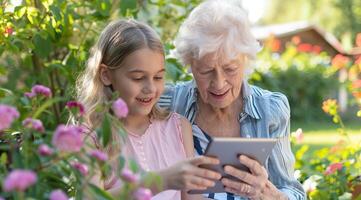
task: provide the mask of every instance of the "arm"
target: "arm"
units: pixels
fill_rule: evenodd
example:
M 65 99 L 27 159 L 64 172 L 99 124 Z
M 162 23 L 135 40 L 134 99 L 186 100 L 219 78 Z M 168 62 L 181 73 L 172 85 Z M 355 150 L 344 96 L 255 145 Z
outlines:
M 194 151 L 193 138 L 192 129 L 191 125 L 187 119 L 183 117 L 181 117 L 181 129 L 183 137 L 183 144 L 186 154 L 187 158 L 191 158 L 194 157 Z M 182 199 L 183 200 L 195 200 L 206 199 L 200 194 L 196 194 L 194 195 L 188 194 L 186 190 L 182 190 L 182 195 L 181 193 Z
M 230 179 L 223 179 L 222 182 L 226 186 L 227 191 L 256 199 L 306 199 L 305 194 L 300 183 L 293 177 L 293 172 L 294 158 L 291 150 L 288 136 L 289 134 L 289 125 L 290 113 L 287 98 L 283 95 L 278 93 L 274 93 L 267 97 L 267 106 L 270 110 L 266 114 L 262 120 L 266 120 L 268 124 L 268 131 L 271 137 L 282 137 L 273 150 L 267 163 L 267 170 L 257 162 L 245 156 L 240 156 L 240 162 L 250 168 L 251 173 L 238 170 L 230 166 L 226 167 L 225 171 L 243 181 L 243 182 L 228 180 Z

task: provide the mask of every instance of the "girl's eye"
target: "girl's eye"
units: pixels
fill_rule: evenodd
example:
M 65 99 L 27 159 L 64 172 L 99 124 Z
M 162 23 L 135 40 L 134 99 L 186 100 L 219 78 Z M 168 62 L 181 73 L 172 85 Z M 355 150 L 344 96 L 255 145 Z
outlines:
M 143 79 L 143 77 L 133 77 L 132 79 L 135 81 L 139 81 Z
M 163 76 L 158 76 L 160 77 L 154 77 L 155 80 L 162 80 L 163 78 Z

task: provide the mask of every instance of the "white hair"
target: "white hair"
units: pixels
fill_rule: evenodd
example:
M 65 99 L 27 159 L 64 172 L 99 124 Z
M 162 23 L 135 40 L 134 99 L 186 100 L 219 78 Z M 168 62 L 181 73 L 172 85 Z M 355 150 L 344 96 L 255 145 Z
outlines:
M 247 60 L 252 60 L 256 57 L 256 53 L 261 49 L 259 42 L 254 37 L 251 33 L 247 13 L 240 5 L 240 0 L 225 1 L 223 0 L 209 0 L 202 3 L 195 8 L 181 26 L 175 41 L 175 56 L 179 58 L 184 65 L 190 65 L 194 59 L 198 60 L 208 53 L 217 53 L 229 59 L 233 59 L 237 56 L 241 54 L 245 56 Z

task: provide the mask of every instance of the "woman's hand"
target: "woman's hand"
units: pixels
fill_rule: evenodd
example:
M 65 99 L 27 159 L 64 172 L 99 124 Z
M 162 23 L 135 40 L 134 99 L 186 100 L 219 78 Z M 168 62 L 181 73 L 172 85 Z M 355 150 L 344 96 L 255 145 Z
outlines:
M 200 168 L 199 165 L 214 165 L 219 164 L 219 160 L 215 158 L 204 156 L 199 156 L 182 161 L 174 165 L 159 172 L 160 176 L 163 178 L 164 184 L 164 188 L 165 190 L 169 189 L 184 190 L 186 191 L 191 189 L 202 190 L 215 185 L 215 180 L 219 180 L 222 176 L 220 174 L 211 170 Z
M 276 188 L 268 179 L 268 174 L 265 168 L 256 161 L 247 157 L 247 156 L 242 155 L 238 157 L 241 163 L 249 168 L 251 173 L 239 170 L 233 167 L 228 165 L 224 167 L 226 173 L 239 179 L 241 181 L 236 181 L 226 178 L 224 178 L 221 180 L 225 187 L 225 191 L 247 197 L 254 200 L 279 199 L 289 199 L 285 195 Z

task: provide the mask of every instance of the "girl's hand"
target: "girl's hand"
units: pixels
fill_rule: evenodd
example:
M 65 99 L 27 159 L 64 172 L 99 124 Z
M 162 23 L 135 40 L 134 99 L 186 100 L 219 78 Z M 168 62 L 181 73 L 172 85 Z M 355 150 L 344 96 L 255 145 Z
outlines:
M 224 178 L 221 180 L 225 187 L 225 191 L 236 194 L 256 200 L 260 199 L 264 200 L 269 199 L 289 199 L 285 195 L 276 188 L 268 179 L 268 174 L 265 168 L 256 161 L 246 156 L 242 155 L 239 158 L 241 163 L 249 168 L 251 173 L 239 170 L 231 166 L 227 165 L 224 168 L 226 173 L 239 179 L 241 181 L 235 181 L 230 179 Z
M 190 158 L 186 160 L 180 162 L 170 167 L 159 172 L 160 176 L 163 178 L 164 188 L 165 190 L 169 189 L 182 190 L 186 191 L 191 189 L 202 190 L 215 185 L 215 180 L 219 180 L 222 176 L 220 174 L 211 170 L 200 168 L 199 165 L 203 165 L 207 164 L 210 165 L 214 165 L 219 164 L 219 159 L 203 156 L 198 157 Z

